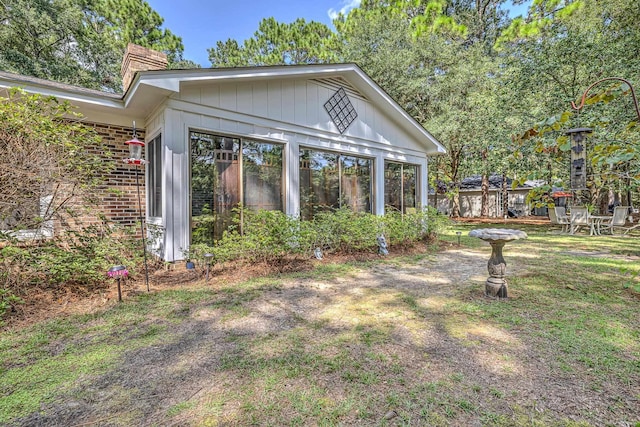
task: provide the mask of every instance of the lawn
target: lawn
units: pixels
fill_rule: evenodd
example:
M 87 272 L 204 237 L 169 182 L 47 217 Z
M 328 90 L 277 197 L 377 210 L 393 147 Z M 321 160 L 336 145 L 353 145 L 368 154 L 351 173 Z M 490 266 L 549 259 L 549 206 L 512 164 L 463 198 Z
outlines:
M 245 280 L 203 280 L 146 294 L 128 295 L 123 303 L 81 315 L 60 317 L 23 328 L 7 328 L 0 338 L 0 425 L 94 425 L 117 426 L 146 425 L 333 425 L 640 426 L 640 245 L 637 237 L 567 236 L 536 226 L 517 226 L 529 234 L 528 240 L 509 243 L 505 248 L 510 298 L 506 301 L 491 300 L 482 296 L 490 245 L 466 235 L 475 226 L 459 224 L 446 231 L 438 247 L 409 255 L 387 257 L 359 262 L 334 262 L 330 258 L 314 263 L 314 269 Z M 455 231 L 463 232 L 459 247 Z

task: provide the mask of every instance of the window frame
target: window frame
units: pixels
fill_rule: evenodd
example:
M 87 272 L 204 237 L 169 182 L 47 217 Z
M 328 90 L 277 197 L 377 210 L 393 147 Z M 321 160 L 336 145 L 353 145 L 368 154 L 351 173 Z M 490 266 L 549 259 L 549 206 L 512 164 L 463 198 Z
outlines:
M 331 150 L 321 149 L 316 147 L 304 146 L 300 145 L 298 153 L 299 154 L 298 169 L 299 178 L 301 169 L 303 151 L 331 154 L 336 156 L 335 159 L 337 175 L 338 189 L 338 209 L 349 205 L 344 202 L 343 175 L 343 159 L 346 157 L 369 161 L 369 209 L 365 213 L 375 213 L 376 187 L 375 183 L 376 177 L 375 169 L 376 165 L 375 158 L 373 157 L 360 155 L 360 153 L 350 153 Z M 299 180 L 299 209 L 301 217 L 305 208 L 302 199 L 303 193 L 301 177 Z M 309 220 L 313 218 L 313 208 L 310 218 L 302 218 Z M 309 168 L 311 171 L 311 163 L 309 160 Z
M 421 193 L 420 189 L 421 169 L 421 165 L 413 163 L 390 160 L 385 160 L 383 167 L 383 176 L 387 171 L 387 166 L 392 164 L 401 166 L 400 171 L 400 212 L 403 214 L 407 213 L 405 206 L 405 192 L 404 188 L 405 184 L 404 175 L 405 167 L 411 167 L 415 169 L 415 192 L 414 194 L 415 206 L 407 209 L 418 209 L 421 205 Z M 394 206 L 387 203 L 386 194 L 387 196 L 386 179 L 385 175 L 383 186 L 384 188 L 384 193 L 385 201 L 384 199 L 385 213 L 388 206 Z
M 146 143 L 146 148 L 147 166 L 146 170 L 147 174 L 147 195 L 146 195 L 148 218 L 163 218 L 163 190 L 162 192 L 164 163 L 163 154 L 162 133 L 159 133 Z
M 244 206 L 245 197 L 244 154 L 245 143 L 253 143 L 273 145 L 277 145 L 282 147 L 281 153 L 280 196 L 281 207 L 277 210 L 286 213 L 286 165 L 287 159 L 286 141 L 275 141 L 251 136 L 193 128 L 188 128 L 187 133 L 187 138 L 189 162 L 188 174 L 189 180 L 188 197 L 189 217 L 189 243 L 193 244 L 193 189 L 192 181 L 193 175 L 192 134 L 198 134 L 207 135 L 213 138 L 230 138 L 238 141 L 238 149 L 236 161 L 238 162 L 238 174 L 237 179 L 238 197 L 238 205 Z

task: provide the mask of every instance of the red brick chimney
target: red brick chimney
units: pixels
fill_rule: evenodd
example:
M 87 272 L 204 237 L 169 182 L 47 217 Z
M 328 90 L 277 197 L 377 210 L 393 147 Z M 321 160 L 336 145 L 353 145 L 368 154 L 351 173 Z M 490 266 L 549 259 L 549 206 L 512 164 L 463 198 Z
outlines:
M 168 62 L 166 54 L 131 43 L 129 43 L 124 56 L 121 68 L 121 72 L 123 83 L 123 92 L 127 91 L 137 71 L 163 70 L 167 68 Z

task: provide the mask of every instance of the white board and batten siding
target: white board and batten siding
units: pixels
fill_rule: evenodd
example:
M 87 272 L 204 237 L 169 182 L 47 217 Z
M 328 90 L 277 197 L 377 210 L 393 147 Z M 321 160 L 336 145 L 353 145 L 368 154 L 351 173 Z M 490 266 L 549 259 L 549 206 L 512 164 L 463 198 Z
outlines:
M 278 143 L 285 145 L 285 212 L 296 216 L 299 212 L 299 200 L 298 175 L 300 147 L 339 152 L 374 159 L 374 213 L 382 214 L 384 210 L 384 161 L 389 160 L 420 165 L 420 198 L 426 206 L 427 182 L 427 160 L 424 148 L 399 125 L 353 88 L 347 88 L 347 94 L 358 115 L 357 119 L 341 135 L 325 110 L 324 104 L 339 88 L 336 82 L 299 78 L 295 79 L 274 79 L 245 82 L 215 82 L 183 84 L 179 92 L 174 94 L 165 104 L 162 113 L 152 119 L 147 128 L 162 129 L 164 150 L 163 220 L 151 219 L 164 228 L 164 259 L 170 261 L 183 259 L 183 250 L 188 249 L 190 232 L 189 149 L 189 132 L 193 130 Z

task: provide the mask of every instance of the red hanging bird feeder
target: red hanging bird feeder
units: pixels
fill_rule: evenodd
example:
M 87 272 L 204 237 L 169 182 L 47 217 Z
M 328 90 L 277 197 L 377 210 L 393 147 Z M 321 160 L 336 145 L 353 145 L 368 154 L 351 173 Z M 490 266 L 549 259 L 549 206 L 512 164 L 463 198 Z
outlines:
M 137 139 L 138 138 L 134 135 L 133 139 L 125 142 L 127 146 L 128 144 L 130 157 L 125 159 L 124 158 L 124 162 L 129 164 L 140 165 L 147 163 L 142 157 L 142 147 L 144 147 L 145 143 Z

